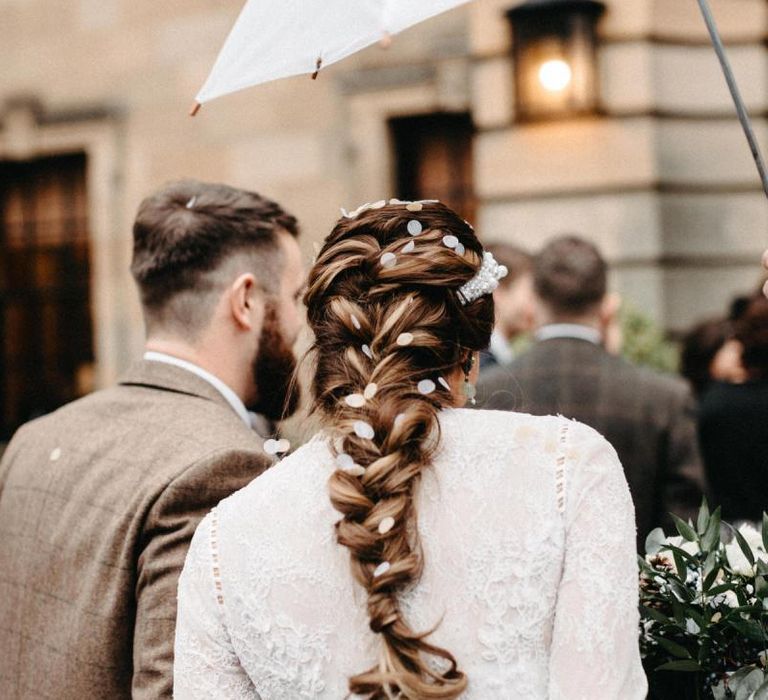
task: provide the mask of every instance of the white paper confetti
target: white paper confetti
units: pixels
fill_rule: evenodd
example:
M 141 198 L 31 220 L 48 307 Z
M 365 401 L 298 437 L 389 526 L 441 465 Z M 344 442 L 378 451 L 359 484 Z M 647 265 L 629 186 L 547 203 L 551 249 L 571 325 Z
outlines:
M 420 202 L 412 202 L 406 205 L 406 209 L 411 212 L 418 212 L 423 210 L 423 204 Z
M 409 332 L 404 332 L 399 335 L 396 340 L 396 344 L 399 346 L 404 347 L 409 345 L 413 342 L 414 338 L 413 334 Z
M 395 266 L 397 262 L 396 254 L 389 252 L 387 252 L 381 255 L 380 261 L 383 268 L 389 269 Z
M 418 221 L 414 219 L 409 221 L 407 225 L 407 230 L 409 234 L 413 236 L 417 236 L 421 234 L 423 230 L 422 224 Z
M 50 461 L 58 461 L 62 455 L 62 451 L 60 447 L 55 447 L 51 452 L 49 457 Z
M 374 578 L 379 577 L 387 573 L 391 569 L 391 565 L 388 561 L 384 561 L 377 566 L 373 573 Z
M 354 393 L 345 397 L 344 400 L 347 405 L 353 408 L 360 408 L 364 406 L 366 402 L 365 398 L 362 394 L 358 393 Z
M 383 518 L 379 524 L 377 529 L 380 534 L 385 534 L 392 530 L 395 524 L 395 520 L 392 516 L 388 516 Z
M 357 317 L 353 314 L 351 314 L 351 319 L 352 325 L 358 330 L 362 329 L 361 328 L 361 324 Z
M 373 439 L 375 433 L 373 427 L 368 423 L 364 421 L 355 421 L 353 425 L 353 429 L 356 435 L 361 438 L 368 439 Z
M 401 425 L 403 421 L 406 417 L 406 413 L 400 413 L 398 414 L 397 414 L 393 422 L 393 427 L 396 429 Z
M 467 251 L 466 250 L 463 244 L 459 242 L 456 246 L 455 248 L 455 252 L 460 255 L 465 255 L 463 254 Z
M 441 375 L 438 379 L 438 381 L 446 390 L 450 391 L 451 389 L 450 385 L 446 379 L 443 377 Z
M 423 395 L 428 395 L 435 391 L 436 387 L 435 383 L 429 379 L 424 379 L 419 382 L 417 386 L 418 391 Z
M 369 345 L 365 344 L 363 344 L 361 349 L 364 354 L 371 359 L 374 357 L 371 349 Z
M 365 388 L 363 395 L 366 400 L 370 400 L 373 399 L 378 391 L 378 385 L 375 383 L 369 383 Z
M 344 470 L 347 470 L 355 466 L 354 460 L 349 454 L 343 453 L 339 453 L 336 458 L 336 462 L 338 467 Z
M 279 440 L 269 439 L 263 443 L 263 448 L 266 453 L 273 456 L 287 452 L 290 448 L 290 444 L 288 440 L 283 439 Z
M 447 235 L 443 237 L 442 241 L 445 246 L 452 249 L 459 245 L 459 241 L 457 237 L 452 235 Z
M 401 252 L 405 254 L 413 252 L 415 249 L 415 242 L 411 239 L 401 250 Z

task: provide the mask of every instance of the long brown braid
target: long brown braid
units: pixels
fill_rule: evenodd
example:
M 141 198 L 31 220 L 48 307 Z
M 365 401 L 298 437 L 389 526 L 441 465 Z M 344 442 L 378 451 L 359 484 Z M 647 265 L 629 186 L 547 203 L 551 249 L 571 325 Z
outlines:
M 471 352 L 487 347 L 493 324 L 493 300 L 489 294 L 463 307 L 456 292 L 481 268 L 482 247 L 468 224 L 441 203 L 424 203 L 420 211 L 411 211 L 399 203 L 365 211 L 353 219 L 341 218 L 327 239 L 310 274 L 306 300 L 309 322 L 315 334 L 316 371 L 313 386 L 317 407 L 338 438 L 338 452 L 357 465 L 352 471 L 338 467 L 329 480 L 331 503 L 344 516 L 337 524 L 337 541 L 350 550 L 352 575 L 366 591 L 371 630 L 381 636 L 382 646 L 378 665 L 349 679 L 350 692 L 373 699 L 401 696 L 408 698 L 458 698 L 468 682 L 451 653 L 426 641 L 431 631 L 415 632 L 402 615 L 397 594 L 420 579 L 423 562 L 416 524 L 415 492 L 423 469 L 429 465 L 439 440 L 439 409 L 455 404 L 453 394 L 438 380 L 463 364 Z M 357 436 L 355 425 L 362 420 L 374 429 L 373 439 Z M 416 387 L 421 380 L 433 380 L 436 389 L 424 395 Z M 459 252 L 444 245 L 447 234 L 459 239 Z M 414 237 L 407 229 L 410 221 L 418 221 L 423 231 Z M 347 396 L 366 392 L 369 399 L 348 404 Z M 385 252 L 396 255 L 394 265 L 381 262 Z M 444 660 L 439 666 L 427 663 L 430 656 Z M 414 249 L 402 251 L 413 240 Z

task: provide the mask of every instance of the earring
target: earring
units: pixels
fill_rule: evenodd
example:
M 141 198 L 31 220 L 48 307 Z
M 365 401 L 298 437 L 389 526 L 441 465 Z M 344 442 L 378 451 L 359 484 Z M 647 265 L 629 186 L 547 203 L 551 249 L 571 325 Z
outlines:
M 465 363 L 464 370 L 464 375 L 463 392 L 466 397 L 473 406 L 477 404 L 476 397 L 476 386 L 472 384 L 469 378 L 469 375 L 473 367 L 475 359 L 474 353 L 470 353 L 468 361 Z

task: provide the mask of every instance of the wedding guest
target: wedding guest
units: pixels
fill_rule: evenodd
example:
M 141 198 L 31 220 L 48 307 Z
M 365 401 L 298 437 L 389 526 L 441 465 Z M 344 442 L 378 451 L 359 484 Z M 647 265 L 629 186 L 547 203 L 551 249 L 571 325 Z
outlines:
M 732 521 L 744 520 L 761 521 L 763 511 L 768 510 L 768 465 L 764 457 L 768 450 L 768 300 L 760 296 L 752 301 L 735 326 L 735 338 L 742 346 L 741 360 L 745 373 L 745 381 L 737 384 L 724 382 L 713 385 L 702 397 L 699 424 L 699 437 L 707 475 L 711 485 L 713 501 L 722 506 L 724 519 Z
M 495 323 L 488 349 L 480 355 L 480 366 L 481 372 L 491 367 L 510 364 L 515 356 L 514 343 L 533 329 L 532 257 L 526 251 L 514 245 L 506 243 L 495 243 L 487 246 L 487 250 L 492 253 L 499 263 L 507 268 L 509 274 L 500 281 L 497 289 L 493 292 L 495 308 Z
M 0 467 L 0 698 L 46 697 L 58 700 L 171 698 L 177 581 L 190 540 L 200 519 L 221 499 L 250 482 L 272 462 L 262 449 L 263 440 L 252 428 L 249 408 L 275 420 L 298 400 L 284 390 L 296 363 L 290 349 L 299 327 L 297 300 L 303 285 L 296 220 L 275 203 L 259 195 L 225 186 L 188 181 L 170 185 L 142 202 L 135 222 L 132 272 L 140 292 L 147 333 L 146 354 L 115 387 L 92 394 L 22 427 L 13 438 Z
M 637 367 L 605 350 L 604 335 L 618 309 L 607 291 L 607 265 L 596 247 L 580 237 L 566 236 L 551 241 L 534 259 L 534 290 L 538 306 L 536 344 L 507 368 L 495 369 L 482 378 L 477 391 L 482 407 L 523 411 L 538 415 L 559 414 L 585 422 L 606 437 L 620 456 L 635 504 L 639 548 L 652 528 L 666 523 L 668 511 L 685 518 L 696 513 L 702 497 L 703 473 L 697 445 L 694 400 L 684 381 Z
M 564 419 L 462 409 L 474 381 L 478 351 L 488 346 L 494 315 L 491 292 L 504 270 L 486 253 L 469 226 L 443 204 L 394 202 L 345 216 L 328 236 L 310 275 L 306 304 L 314 335 L 314 405 L 326 429 L 251 485 L 221 503 L 198 527 L 180 580 L 175 676 L 176 700 L 268 700 L 360 697 L 453 699 L 645 698 L 647 687 L 638 652 L 638 592 L 632 503 L 616 452 L 595 431 Z
M 714 382 L 721 381 L 739 382 L 744 380 L 744 371 L 741 364 L 741 345 L 732 336 L 732 325 L 727 319 L 712 319 L 698 324 L 687 333 L 682 344 L 680 373 L 690 384 L 695 396 L 700 397 Z

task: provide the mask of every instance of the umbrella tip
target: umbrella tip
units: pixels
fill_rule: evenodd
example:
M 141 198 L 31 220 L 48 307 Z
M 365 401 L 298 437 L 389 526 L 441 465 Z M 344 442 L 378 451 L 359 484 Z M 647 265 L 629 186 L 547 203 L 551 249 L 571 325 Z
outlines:
M 193 105 L 190 110 L 189 115 L 189 116 L 193 117 L 196 116 L 200 109 L 201 108 L 201 104 L 197 102 L 194 102 Z
M 311 80 L 316 80 L 319 74 L 319 72 L 322 66 L 322 57 L 318 57 L 316 61 L 316 69 L 312 74 L 311 78 L 313 79 Z

